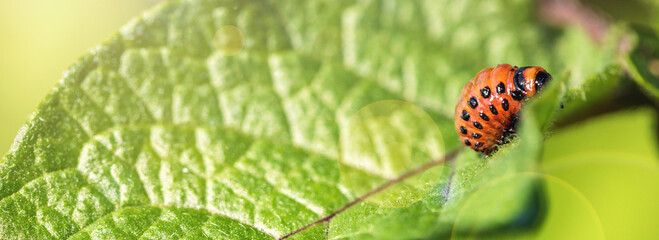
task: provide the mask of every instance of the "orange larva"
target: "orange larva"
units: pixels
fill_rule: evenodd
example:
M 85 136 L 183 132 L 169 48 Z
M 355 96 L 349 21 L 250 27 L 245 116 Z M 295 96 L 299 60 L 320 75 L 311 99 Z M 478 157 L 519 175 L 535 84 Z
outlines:
M 500 64 L 493 68 L 487 68 L 479 72 L 476 77 L 467 83 L 462 90 L 455 108 L 455 127 L 463 144 L 485 154 L 490 154 L 498 145 L 502 144 L 507 135 L 514 132 L 516 120 L 521 106 L 526 99 L 535 95 L 552 78 L 543 67 L 514 67 L 508 64 Z

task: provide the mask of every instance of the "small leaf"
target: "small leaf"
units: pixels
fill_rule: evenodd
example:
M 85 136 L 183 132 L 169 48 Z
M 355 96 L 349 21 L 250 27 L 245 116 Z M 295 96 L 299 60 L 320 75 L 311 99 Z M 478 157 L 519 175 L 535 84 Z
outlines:
M 636 29 L 637 33 L 637 41 L 639 41 L 636 48 L 627 56 L 624 62 L 626 68 L 629 72 L 633 80 L 645 90 L 650 96 L 654 97 L 655 101 L 659 98 L 659 76 L 656 72 L 656 69 L 654 74 L 650 63 L 659 61 L 659 37 L 656 32 L 655 32 L 650 29 L 638 26 Z

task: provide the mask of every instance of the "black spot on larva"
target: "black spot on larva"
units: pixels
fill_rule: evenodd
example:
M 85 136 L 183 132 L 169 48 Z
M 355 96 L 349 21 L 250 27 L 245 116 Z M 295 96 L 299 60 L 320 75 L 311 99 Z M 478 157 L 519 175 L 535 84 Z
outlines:
M 490 120 L 488 116 L 483 112 L 482 111 L 480 112 L 479 113 L 480 118 L 484 120 L 484 121 L 488 121 Z
M 511 91 L 510 94 L 513 99 L 517 101 L 523 100 L 525 96 L 521 91 L 517 90 L 515 91 Z
M 501 82 L 496 86 L 496 91 L 498 94 L 502 94 L 504 93 L 506 89 L 504 84 L 505 83 Z
M 467 134 L 467 130 L 464 126 L 460 126 L 460 132 L 463 134 Z
M 498 115 L 498 111 L 497 110 L 493 105 L 489 105 L 490 112 L 495 115 Z
M 467 121 L 471 118 L 470 117 L 469 113 L 465 110 L 463 110 L 461 114 L 461 118 L 465 121 Z
M 489 87 L 485 87 L 480 90 L 481 97 L 482 96 L 484 98 L 488 98 L 490 97 L 490 93 L 491 91 Z
M 507 100 L 508 99 L 503 99 L 501 103 L 502 107 L 505 110 L 503 111 L 508 111 L 509 109 L 509 104 Z
M 517 121 L 518 117 L 518 115 L 516 114 L 512 114 L 510 117 L 511 122 L 515 123 Z
M 464 141 L 465 145 L 470 146 L 471 146 L 471 144 L 469 140 L 467 139 Z
M 518 115 L 514 114 L 513 113 L 510 117 L 510 123 L 511 121 L 510 125 L 513 126 L 513 128 L 510 129 L 509 132 L 514 133 L 514 127 L 517 124 L 518 119 Z
M 561 103 L 560 108 L 563 109 L 564 108 L 564 104 Z
M 482 135 L 478 133 L 474 132 L 470 135 L 474 138 L 477 139 L 478 139 L 482 137 Z
M 485 144 L 482 142 L 477 142 L 473 145 L 478 148 L 479 148 L 483 146 Z
M 473 124 L 473 126 L 479 129 L 483 129 L 483 126 L 478 122 L 474 121 Z
M 469 103 L 469 106 L 473 109 L 477 107 L 478 106 L 478 102 L 476 98 L 472 96 L 469 100 L 468 105 Z

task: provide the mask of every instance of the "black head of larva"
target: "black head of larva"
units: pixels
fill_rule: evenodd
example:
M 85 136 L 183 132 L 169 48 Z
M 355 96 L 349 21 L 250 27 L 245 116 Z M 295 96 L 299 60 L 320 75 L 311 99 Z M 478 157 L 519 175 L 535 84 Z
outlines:
M 543 71 L 539 71 L 536 75 L 535 80 L 535 85 L 536 91 L 539 91 L 546 83 L 552 79 L 552 76 L 548 73 Z
M 531 97 L 539 92 L 547 82 L 551 80 L 551 76 L 544 68 L 538 67 L 523 67 L 516 69 L 512 80 L 514 84 L 514 90 L 517 91 L 515 100 L 521 100 L 527 97 Z M 511 88 L 511 93 L 513 90 Z

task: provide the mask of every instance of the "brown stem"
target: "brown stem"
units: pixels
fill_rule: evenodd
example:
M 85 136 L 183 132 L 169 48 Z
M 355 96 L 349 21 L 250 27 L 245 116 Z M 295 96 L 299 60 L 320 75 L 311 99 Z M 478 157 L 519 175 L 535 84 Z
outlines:
M 549 22 L 560 25 L 578 25 L 584 29 L 591 37 L 595 41 L 602 44 L 610 25 L 610 21 L 590 8 L 575 0 L 542 0 L 540 3 L 540 12 L 542 17 Z

